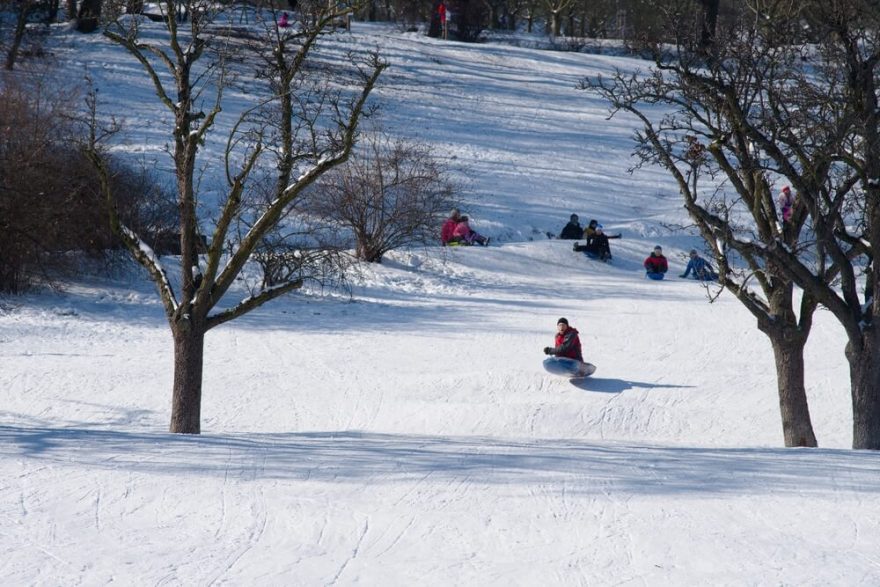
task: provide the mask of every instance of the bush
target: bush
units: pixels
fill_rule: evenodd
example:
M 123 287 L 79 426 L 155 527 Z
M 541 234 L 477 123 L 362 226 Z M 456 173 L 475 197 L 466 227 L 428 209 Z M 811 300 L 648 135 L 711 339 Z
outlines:
M 416 244 L 438 243 L 441 220 L 453 205 L 459 187 L 447 177 L 448 173 L 431 155 L 427 146 L 398 140 L 393 141 L 381 135 L 368 140 L 363 150 L 353 155 L 349 162 L 326 175 L 312 194 L 311 211 L 331 223 L 336 223 L 350 229 L 354 238 L 357 258 L 370 262 L 380 262 L 385 253 L 398 247 Z
M 105 201 L 100 197 L 94 168 L 74 147 L 79 141 L 67 106 L 75 101 L 75 95 L 53 91 L 45 76 L 39 76 L 25 84 L 10 78 L 0 79 L 0 292 L 21 293 L 40 282 L 52 283 L 58 277 L 75 275 L 79 271 L 78 256 L 65 253 L 79 250 L 94 258 L 109 260 L 108 251 L 119 245 L 110 231 Z M 168 230 L 168 223 L 176 217 L 175 203 L 148 172 L 137 171 L 116 162 L 113 174 L 114 189 L 120 194 L 120 214 L 132 229 L 146 235 Z

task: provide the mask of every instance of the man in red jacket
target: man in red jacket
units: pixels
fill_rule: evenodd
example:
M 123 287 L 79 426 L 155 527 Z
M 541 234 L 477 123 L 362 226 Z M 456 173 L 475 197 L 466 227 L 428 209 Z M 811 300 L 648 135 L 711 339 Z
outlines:
M 544 354 L 574 359 L 583 362 L 581 343 L 579 339 L 579 334 L 577 329 L 570 327 L 567 319 L 563 317 L 558 320 L 557 325 L 557 333 L 555 339 L 555 347 L 544 347 Z
M 661 279 L 668 270 L 668 261 L 662 253 L 662 249 L 658 244 L 654 249 L 650 256 L 644 261 L 644 267 L 648 276 L 657 279 Z

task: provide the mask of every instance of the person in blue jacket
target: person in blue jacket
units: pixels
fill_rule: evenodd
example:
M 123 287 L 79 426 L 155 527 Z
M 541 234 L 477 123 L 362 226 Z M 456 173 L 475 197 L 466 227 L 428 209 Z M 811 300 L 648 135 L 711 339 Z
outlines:
M 714 271 L 709 263 L 699 255 L 695 249 L 690 250 L 690 259 L 687 265 L 685 272 L 678 277 L 687 278 L 693 271 L 693 279 L 697 279 L 703 281 L 711 281 L 715 280 L 719 277 Z

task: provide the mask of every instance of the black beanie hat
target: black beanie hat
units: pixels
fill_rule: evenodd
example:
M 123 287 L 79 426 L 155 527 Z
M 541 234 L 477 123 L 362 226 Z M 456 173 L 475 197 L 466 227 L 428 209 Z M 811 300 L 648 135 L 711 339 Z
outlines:
M 560 317 L 556 324 L 563 323 L 567 326 L 569 325 L 569 323 L 567 319 L 563 317 Z

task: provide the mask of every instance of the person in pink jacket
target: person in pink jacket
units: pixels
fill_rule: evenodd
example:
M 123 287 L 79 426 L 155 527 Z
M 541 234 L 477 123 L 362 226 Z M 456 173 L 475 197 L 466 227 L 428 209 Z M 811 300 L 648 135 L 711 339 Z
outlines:
M 440 238 L 442 246 L 446 246 L 449 244 L 457 242 L 454 236 L 455 229 L 461 217 L 459 210 L 457 208 L 453 208 L 448 218 L 443 223 L 441 227 L 441 234 Z
M 472 245 L 475 243 L 486 247 L 489 243 L 489 239 L 472 230 L 469 225 L 469 220 L 467 216 L 461 216 L 453 231 L 453 237 L 463 244 Z

